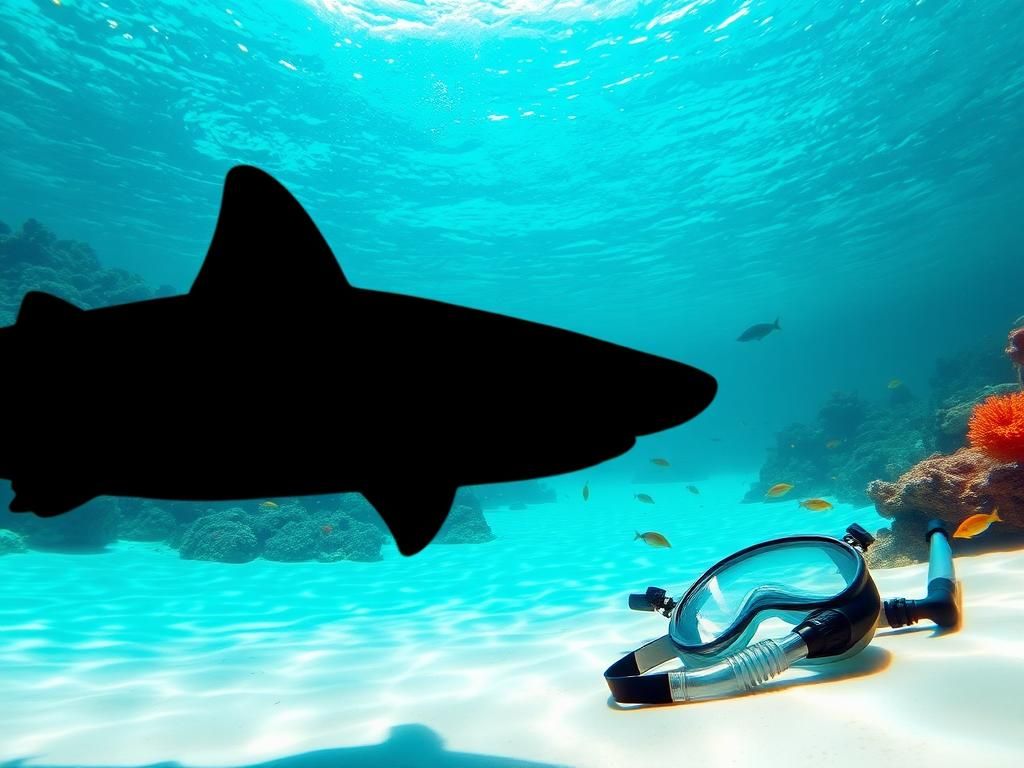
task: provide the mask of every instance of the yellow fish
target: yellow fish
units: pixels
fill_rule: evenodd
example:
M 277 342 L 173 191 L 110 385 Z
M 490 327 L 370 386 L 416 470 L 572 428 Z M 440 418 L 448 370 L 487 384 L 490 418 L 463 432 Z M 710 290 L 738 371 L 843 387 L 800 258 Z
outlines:
M 582 490 L 582 495 L 585 502 L 589 499 L 590 492 L 589 491 L 589 484 L 590 483 L 586 482 Z
M 778 483 L 769 488 L 765 495 L 766 497 L 773 498 L 780 497 L 786 494 L 794 487 L 792 484 L 784 483 Z
M 825 447 L 829 449 L 833 449 L 839 446 L 842 441 L 837 439 L 834 439 L 827 442 Z
M 280 506 L 272 501 L 268 500 L 259 504 L 259 508 L 270 509 L 277 508 Z
M 650 460 L 652 461 L 650 462 L 658 466 L 665 467 L 669 467 L 670 465 L 668 461 L 663 458 L 655 458 Z
M 810 499 L 799 502 L 799 505 L 811 511 L 825 511 L 833 508 L 833 505 L 824 499 L 814 498 L 815 499 Z
M 700 493 L 699 488 L 693 485 L 688 485 L 687 488 L 691 493 L 695 495 L 699 495 Z
M 902 386 L 902 381 L 898 379 L 893 379 L 888 383 L 887 388 L 891 390 L 897 389 Z
M 634 540 L 640 539 L 650 546 L 664 548 L 671 548 L 671 545 L 668 541 L 662 534 L 653 531 L 644 533 L 636 532 Z
M 968 517 L 961 523 L 953 535 L 954 538 L 972 538 L 982 533 L 987 530 L 991 523 L 1002 521 L 998 514 L 998 507 L 990 514 L 976 514 Z
M 655 503 L 652 497 L 647 494 L 640 493 L 638 494 L 634 494 L 634 497 L 639 501 L 643 503 L 651 504 Z

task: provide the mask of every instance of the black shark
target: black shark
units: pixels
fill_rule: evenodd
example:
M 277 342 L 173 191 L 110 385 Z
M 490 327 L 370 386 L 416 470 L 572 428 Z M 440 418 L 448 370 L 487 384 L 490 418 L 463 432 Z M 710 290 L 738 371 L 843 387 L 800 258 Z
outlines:
M 435 301 L 351 287 L 313 221 L 282 185 L 256 167 L 240 166 L 228 172 L 218 223 L 205 261 L 189 294 L 85 311 L 44 292 L 27 293 L 14 326 L 0 329 L 0 414 L 0 477 L 12 479 L 12 511 L 59 516 L 99 494 L 185 500 L 253 499 L 360 491 L 383 517 L 403 555 L 415 554 L 429 543 L 447 517 L 457 486 L 528 479 L 578 470 L 623 453 L 642 435 L 670 428 L 698 415 L 715 397 L 715 378 L 686 365 L 548 326 Z

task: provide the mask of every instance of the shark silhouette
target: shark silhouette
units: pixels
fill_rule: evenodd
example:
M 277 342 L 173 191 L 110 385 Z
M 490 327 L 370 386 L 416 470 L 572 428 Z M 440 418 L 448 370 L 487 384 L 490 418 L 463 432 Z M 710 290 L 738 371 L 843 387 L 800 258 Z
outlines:
M 206 258 L 188 294 L 85 311 L 43 291 L 26 293 L 14 326 L 0 328 L 0 358 L 6 362 L 0 392 L 0 477 L 12 480 L 11 511 L 59 516 L 98 495 L 205 501 L 361 492 L 380 514 L 404 555 L 416 554 L 431 541 L 449 513 L 457 487 L 540 477 L 578 470 L 626 452 L 638 436 L 670 428 L 696 416 L 714 399 L 715 378 L 688 365 L 545 325 L 436 301 L 351 286 L 310 216 L 279 182 L 255 167 L 237 166 L 227 173 L 219 218 Z

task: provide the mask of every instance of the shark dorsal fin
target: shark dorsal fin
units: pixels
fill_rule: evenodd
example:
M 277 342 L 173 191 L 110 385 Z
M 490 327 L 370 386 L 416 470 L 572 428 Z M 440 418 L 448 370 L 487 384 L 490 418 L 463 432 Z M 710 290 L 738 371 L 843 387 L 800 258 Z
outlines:
M 296 199 L 278 182 L 268 174 L 251 166 L 236 166 L 227 173 L 218 221 L 206 258 L 190 291 L 190 296 L 214 301 L 282 298 L 284 304 L 314 304 L 318 301 L 333 301 L 349 285 L 329 247 L 312 220 Z

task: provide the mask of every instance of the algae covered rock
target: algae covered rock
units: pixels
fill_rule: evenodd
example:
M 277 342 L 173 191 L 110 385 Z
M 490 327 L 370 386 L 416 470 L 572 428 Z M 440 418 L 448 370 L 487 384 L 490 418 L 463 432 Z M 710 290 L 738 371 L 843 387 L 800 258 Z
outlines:
M 267 539 L 264 545 L 262 555 L 265 559 L 284 562 L 298 562 L 316 559 L 318 552 L 317 527 L 309 519 L 304 520 L 295 520 L 285 523 Z
M 381 549 L 386 537 L 382 530 L 377 526 L 354 519 L 339 511 L 333 515 L 327 514 L 318 518 L 319 531 L 321 535 L 319 539 L 317 559 L 323 562 L 335 562 L 341 560 L 347 560 L 369 562 L 382 560 Z
M 171 541 L 174 537 L 178 523 L 174 515 L 168 510 L 149 501 L 142 501 L 125 499 L 119 501 L 120 516 L 118 528 L 118 538 L 125 540 L 144 541 Z
M 467 493 L 460 496 L 438 534 L 434 543 L 443 544 L 470 544 L 491 542 L 495 537 L 484 517 L 481 505 L 473 494 Z
M 184 559 L 205 560 L 229 563 L 244 563 L 255 559 L 259 554 L 259 542 L 249 523 L 247 514 L 240 508 L 231 508 L 206 515 L 195 520 L 184 533 L 180 547 L 180 556 Z
M 23 539 L 18 533 L 7 529 L 0 529 L 0 556 L 17 553 L 25 552 L 27 548 Z

